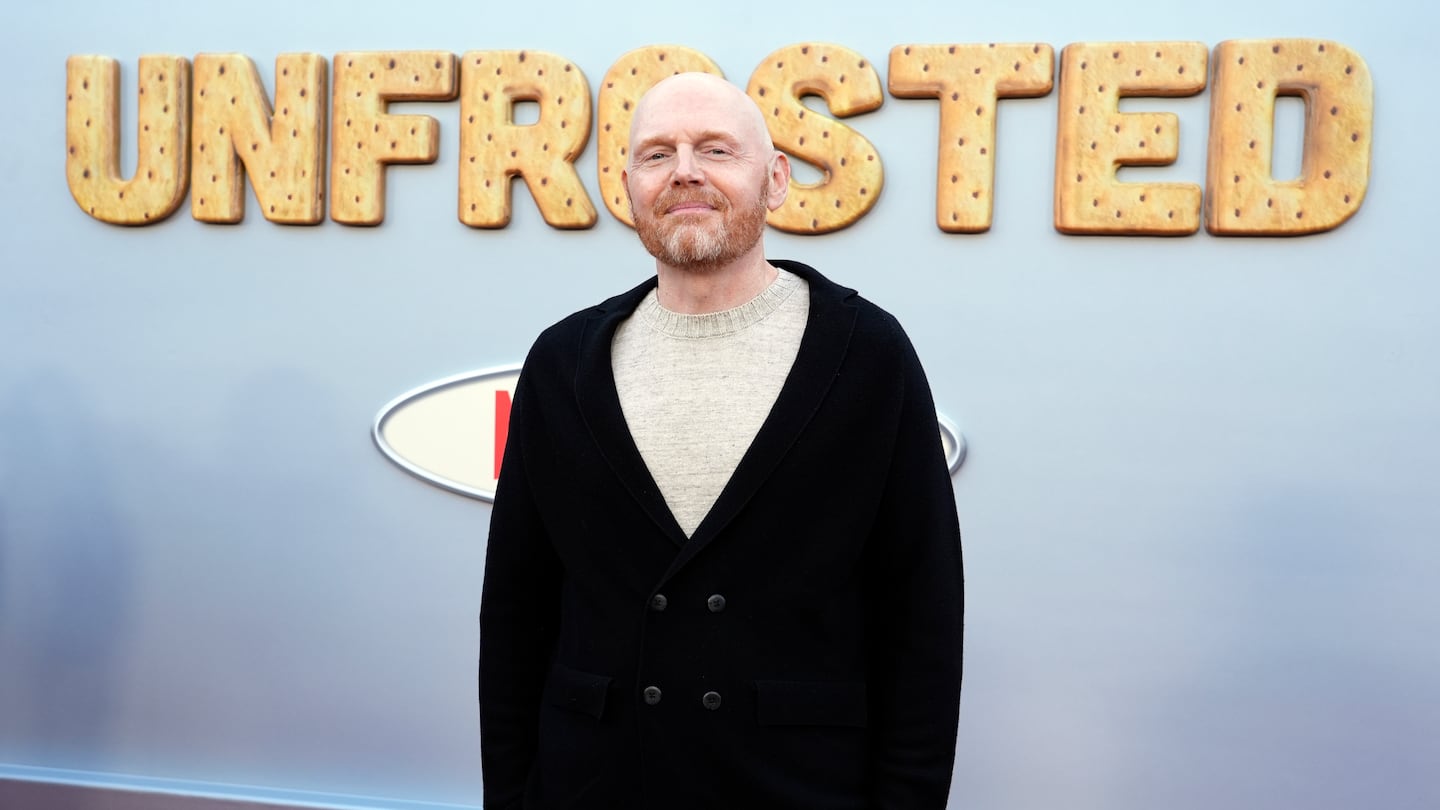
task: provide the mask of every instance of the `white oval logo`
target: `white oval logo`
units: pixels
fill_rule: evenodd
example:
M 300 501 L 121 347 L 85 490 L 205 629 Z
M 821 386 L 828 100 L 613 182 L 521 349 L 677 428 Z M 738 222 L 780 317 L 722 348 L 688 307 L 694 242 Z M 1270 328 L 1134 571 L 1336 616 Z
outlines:
M 382 453 L 399 467 L 421 479 L 455 493 L 487 501 L 493 501 L 508 432 L 510 406 L 521 368 L 515 365 L 458 374 L 420 386 L 397 397 L 382 408 L 372 427 L 372 438 Z M 965 439 L 952 422 L 937 414 L 940 438 L 951 474 L 961 466 L 967 453 Z

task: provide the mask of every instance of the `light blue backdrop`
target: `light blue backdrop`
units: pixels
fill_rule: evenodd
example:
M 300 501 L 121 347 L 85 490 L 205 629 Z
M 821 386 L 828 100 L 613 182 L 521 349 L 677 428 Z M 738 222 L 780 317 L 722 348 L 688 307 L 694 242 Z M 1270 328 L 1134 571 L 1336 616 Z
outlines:
M 252 57 L 272 89 L 274 56 L 287 51 L 532 48 L 568 56 L 596 85 L 618 55 L 645 44 L 680 43 L 707 53 L 741 84 L 772 49 L 807 40 L 846 44 L 882 68 L 894 44 L 949 42 L 1201 41 L 1290 36 L 1340 40 L 1366 58 L 1375 82 L 1374 170 L 1365 207 L 1336 232 L 1293 239 L 1067 238 L 1051 228 L 1057 95 L 1000 104 L 994 229 L 981 236 L 944 235 L 934 227 L 936 104 L 888 97 L 880 111 L 847 121 L 876 143 L 888 172 L 880 204 L 854 227 L 826 237 L 769 236 L 773 256 L 805 259 L 899 315 L 930 372 L 939 408 L 965 432 L 971 454 L 955 481 L 965 539 L 969 597 L 966 683 L 952 807 L 994 810 L 1414 809 L 1440 807 L 1440 543 L 1440 286 L 1433 237 L 1437 226 L 1433 14 L 1386 2 L 990 3 L 857 2 L 575 7 L 528 3 L 307 4 L 261 0 L 240 5 L 31 3 L 5 11 L 0 33 L 7 73 L 0 171 L 0 776 L 134 784 L 153 777 L 179 789 L 254 796 L 264 789 L 315 791 L 312 801 L 396 806 L 401 801 L 480 804 L 474 693 L 476 626 L 488 506 L 425 485 L 386 462 L 366 435 L 377 409 L 402 391 L 460 371 L 517 362 L 543 325 L 648 276 L 650 264 L 629 231 L 606 214 L 592 231 L 550 230 L 520 186 L 506 230 L 472 231 L 456 221 L 458 103 L 404 105 L 442 121 L 438 162 L 389 170 L 387 221 L 376 229 L 277 226 L 262 220 L 252 196 L 243 225 L 200 225 L 183 210 L 162 224 L 130 230 L 90 220 L 71 200 L 63 175 L 66 56 L 102 52 L 122 61 L 125 171 L 133 167 L 134 73 L 139 54 L 239 51 Z M 1181 115 L 1181 157 L 1175 166 L 1130 173 L 1204 184 L 1209 95 L 1126 103 Z M 1298 112 L 1282 110 L 1281 163 L 1298 169 Z M 598 207 L 593 137 L 579 170 Z

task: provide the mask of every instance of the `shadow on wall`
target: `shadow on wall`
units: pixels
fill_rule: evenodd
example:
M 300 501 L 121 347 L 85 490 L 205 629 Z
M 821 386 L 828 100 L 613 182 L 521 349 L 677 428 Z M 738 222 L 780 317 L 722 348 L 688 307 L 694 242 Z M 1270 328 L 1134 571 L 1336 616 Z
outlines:
M 204 398 L 204 387 L 151 401 L 108 403 L 88 382 L 44 369 L 14 374 L 0 389 L 0 763 L 317 791 L 469 802 L 479 794 L 473 724 L 474 577 L 484 547 L 465 531 L 482 524 L 473 503 L 433 491 L 390 469 L 365 437 L 372 403 L 348 411 L 328 382 L 300 370 L 277 368 L 223 382 L 222 398 Z M 371 479 L 398 483 L 419 502 L 449 514 L 458 526 L 442 536 L 392 520 Z
M 1151 736 L 1196 753 L 1184 763 L 1151 763 L 1150 775 L 1171 768 L 1169 785 L 1140 780 L 1151 802 L 1176 789 L 1200 799 L 1194 806 L 1306 807 L 1315 810 L 1344 810 L 1365 806 L 1407 810 L 1436 807 L 1440 786 L 1433 777 L 1440 688 L 1424 680 L 1431 656 L 1435 602 L 1431 585 L 1418 576 L 1432 540 L 1393 522 L 1381 507 L 1344 488 L 1307 489 L 1277 482 L 1256 492 L 1236 494 L 1237 511 L 1218 523 L 1213 545 L 1186 574 L 1196 615 L 1187 640 L 1188 664 L 1171 672 Z
M 103 445 L 105 433 L 87 402 L 87 392 L 65 379 L 41 372 L 27 377 L 0 398 L 0 597 L 0 749 L 0 760 L 70 759 L 71 749 L 80 747 L 90 756 L 105 749 L 105 736 L 115 717 L 121 648 L 127 643 L 128 617 L 136 550 L 134 539 L 116 505 L 113 489 L 118 471 L 105 467 L 116 455 Z

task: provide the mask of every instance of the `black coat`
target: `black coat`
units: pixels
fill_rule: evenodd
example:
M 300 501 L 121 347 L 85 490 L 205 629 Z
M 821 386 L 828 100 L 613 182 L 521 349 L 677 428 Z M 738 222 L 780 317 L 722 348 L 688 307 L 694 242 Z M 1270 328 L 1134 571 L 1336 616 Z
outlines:
M 962 662 L 963 581 L 957 517 L 928 384 L 908 339 L 892 316 L 802 264 L 776 261 L 810 283 L 810 317 L 792 370 L 760 431 L 712 509 L 688 541 L 668 510 L 627 429 L 611 372 L 611 338 L 656 280 L 569 317 L 542 333 L 527 359 L 513 400 L 509 436 L 490 529 L 481 612 L 479 693 L 486 808 L 917 810 L 945 807 L 953 762 Z

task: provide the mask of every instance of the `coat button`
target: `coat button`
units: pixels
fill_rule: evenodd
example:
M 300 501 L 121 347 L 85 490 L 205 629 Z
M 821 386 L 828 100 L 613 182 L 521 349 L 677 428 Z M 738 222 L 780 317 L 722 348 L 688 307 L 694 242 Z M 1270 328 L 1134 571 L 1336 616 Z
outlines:
M 702 705 L 709 710 L 716 710 L 721 707 L 722 698 L 720 694 L 714 691 L 709 691 L 704 694 L 702 698 Z
M 660 689 L 655 686 L 649 686 L 644 688 L 643 693 L 644 702 L 648 705 L 657 705 L 661 700 L 662 694 Z
M 710 612 L 715 613 L 722 612 L 726 606 L 726 600 L 724 596 L 719 594 L 714 594 L 707 598 L 707 607 Z
M 668 605 L 668 600 L 665 595 L 657 593 L 649 600 L 649 608 L 654 611 L 659 612 L 664 611 Z

